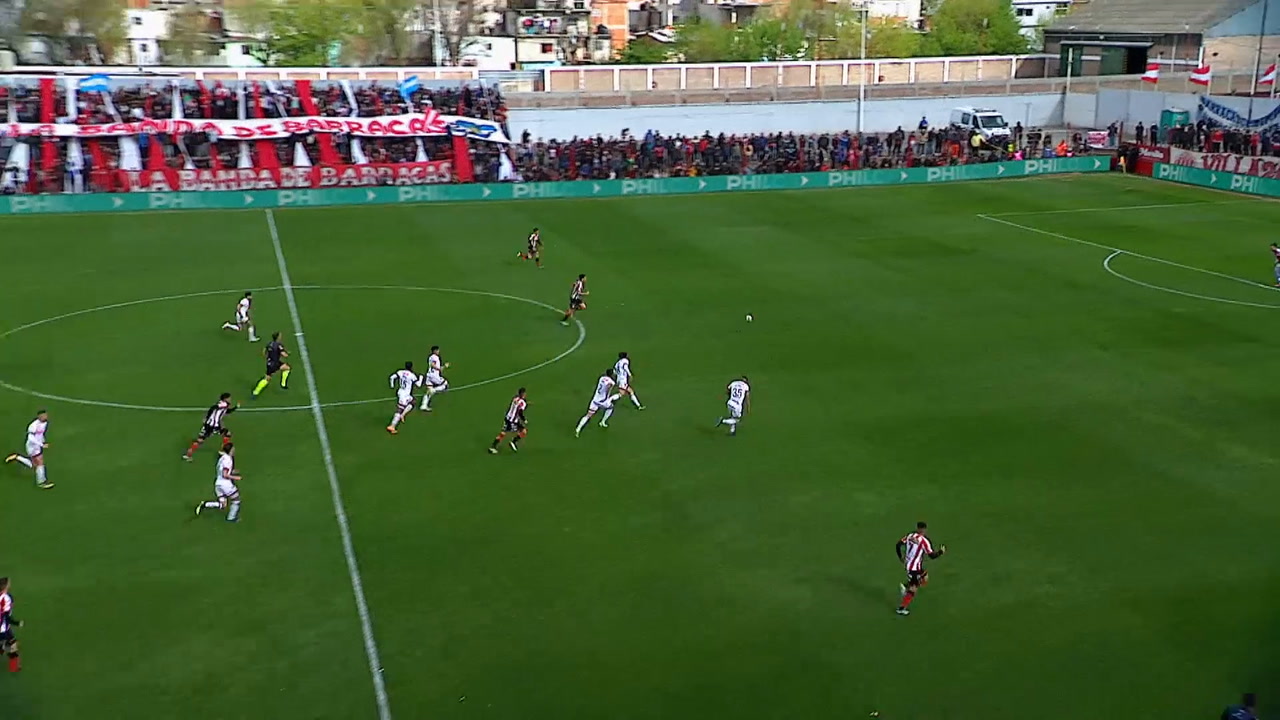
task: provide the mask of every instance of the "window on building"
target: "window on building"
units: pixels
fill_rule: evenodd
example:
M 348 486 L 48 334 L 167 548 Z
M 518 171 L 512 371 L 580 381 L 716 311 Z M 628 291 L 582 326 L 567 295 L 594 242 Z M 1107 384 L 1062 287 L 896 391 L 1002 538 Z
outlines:
M 1016 9 L 1016 15 L 1019 17 L 1033 17 L 1033 10 L 1030 8 L 1026 8 L 1020 7 Z
M 146 43 L 140 43 L 138 47 L 139 47 L 139 53 L 144 54 L 149 53 L 149 45 Z
M 140 26 L 144 23 L 140 16 L 132 16 L 132 24 L 136 26 Z
M 554 54 L 554 43 L 541 43 L 541 54 Z

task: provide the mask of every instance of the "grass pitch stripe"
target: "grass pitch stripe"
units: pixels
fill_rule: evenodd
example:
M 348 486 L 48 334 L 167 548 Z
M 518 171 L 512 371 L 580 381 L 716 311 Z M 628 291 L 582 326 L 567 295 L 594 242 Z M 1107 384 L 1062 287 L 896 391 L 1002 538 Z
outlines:
M 273 212 L 268 208 L 266 217 L 289 312 L 296 331 L 297 345 L 307 384 L 311 409 L 321 447 L 350 580 L 359 617 L 380 720 L 391 720 L 392 715 L 387 691 L 382 675 L 382 665 L 373 631 L 372 620 L 365 594 L 352 539 L 319 395 L 292 284 L 289 275 Z

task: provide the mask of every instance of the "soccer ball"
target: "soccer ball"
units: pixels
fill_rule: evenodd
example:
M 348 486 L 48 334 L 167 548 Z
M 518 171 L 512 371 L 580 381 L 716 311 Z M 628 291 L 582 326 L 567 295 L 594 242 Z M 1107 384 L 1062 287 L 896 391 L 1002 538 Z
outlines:
M 753 321 L 753 317 L 751 314 L 747 314 L 745 320 L 749 323 Z

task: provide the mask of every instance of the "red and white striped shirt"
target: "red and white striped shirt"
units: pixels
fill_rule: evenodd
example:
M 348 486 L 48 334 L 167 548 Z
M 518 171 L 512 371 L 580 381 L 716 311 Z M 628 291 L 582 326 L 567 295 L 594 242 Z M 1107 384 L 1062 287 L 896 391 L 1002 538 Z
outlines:
M 9 630 L 9 624 L 8 619 L 9 615 L 12 611 L 13 603 L 11 596 L 6 592 L 0 594 L 0 634 Z
M 573 285 L 571 291 L 571 297 L 574 299 L 581 299 L 585 290 L 584 281 L 580 280 L 576 280 Z
M 912 532 L 902 538 L 900 542 L 905 543 L 904 566 L 908 572 L 916 572 L 922 570 L 924 559 L 934 552 L 930 539 L 920 532 Z
M 510 422 L 515 422 L 523 420 L 524 411 L 527 404 L 526 400 L 519 396 L 517 396 L 512 399 L 507 415 L 506 413 L 506 420 Z

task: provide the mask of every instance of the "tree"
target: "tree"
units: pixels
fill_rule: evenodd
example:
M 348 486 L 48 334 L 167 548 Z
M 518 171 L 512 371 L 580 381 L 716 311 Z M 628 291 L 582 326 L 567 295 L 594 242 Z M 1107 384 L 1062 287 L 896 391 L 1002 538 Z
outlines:
M 736 29 L 731 26 L 719 24 L 695 18 L 677 27 L 676 34 L 676 50 L 687 63 L 713 62 L 733 62 L 744 61 L 750 59 L 740 55 L 741 49 L 735 39 Z
M 787 59 L 799 59 L 807 56 L 812 43 L 808 42 L 802 25 L 784 16 L 756 19 L 740 29 L 734 35 L 739 57 L 751 61 L 773 61 Z
M 628 43 L 626 47 L 617 54 L 616 61 L 623 64 L 657 64 L 666 62 L 670 60 L 671 49 L 668 44 L 645 38 L 636 38 Z
M 1027 49 L 1027 39 L 1022 34 L 1010 0 L 945 0 L 930 18 L 930 29 L 923 42 L 923 54 L 940 56 L 1025 53 Z
M 347 43 L 357 35 L 367 15 L 364 0 L 326 0 L 319 2 L 312 0 L 245 0 L 232 9 L 239 20 L 247 27 L 266 36 L 265 62 L 287 66 L 326 66 L 335 51 L 351 54 L 352 49 Z
M 867 56 L 874 58 L 902 58 L 913 57 L 919 54 L 922 43 L 922 37 L 920 33 L 903 23 L 886 21 L 873 23 L 870 29 L 867 45 Z
M 216 52 L 216 45 L 210 29 L 210 18 L 201 6 L 193 3 L 169 12 L 167 38 L 160 43 L 165 59 L 179 62 L 192 63 L 199 57 L 211 55 Z
M 109 62 L 115 53 L 124 46 L 126 38 L 124 4 L 107 0 L 27 0 L 23 7 L 19 23 L 21 31 L 25 34 L 44 36 L 53 42 L 64 45 L 78 58 L 100 64 Z
M 408 29 L 412 14 L 417 4 L 414 0 L 363 0 L 363 17 L 355 29 L 353 53 L 363 64 L 404 64 L 411 56 L 411 46 Z

